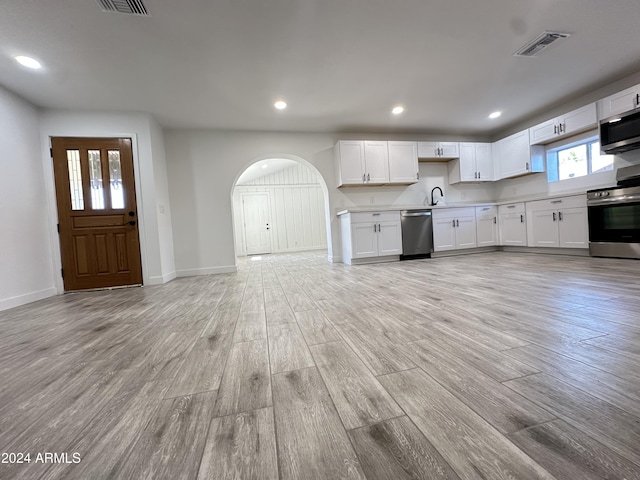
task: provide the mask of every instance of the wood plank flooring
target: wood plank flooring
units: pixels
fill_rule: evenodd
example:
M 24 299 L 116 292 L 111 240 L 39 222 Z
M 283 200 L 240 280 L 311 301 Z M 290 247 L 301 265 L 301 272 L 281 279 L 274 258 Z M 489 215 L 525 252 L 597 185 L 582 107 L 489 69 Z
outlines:
M 106 479 L 202 480 L 223 479 L 309 480 L 316 479 L 515 479 L 640 479 L 640 261 L 499 252 L 363 266 L 328 264 L 325 253 L 306 252 L 240 259 L 236 274 L 182 278 L 161 286 L 69 294 L 0 312 L 0 453 L 31 453 L 31 463 L 0 463 L 0 478 L 29 480 Z M 37 453 L 67 453 L 70 461 L 35 462 Z M 71 462 L 73 452 L 80 454 L 80 463 Z

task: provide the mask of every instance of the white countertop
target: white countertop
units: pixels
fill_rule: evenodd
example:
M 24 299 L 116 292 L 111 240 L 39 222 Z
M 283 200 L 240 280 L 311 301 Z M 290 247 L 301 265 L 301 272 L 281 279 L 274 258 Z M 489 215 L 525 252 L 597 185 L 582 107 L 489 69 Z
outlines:
M 470 207 L 502 205 L 508 204 L 557 198 L 579 195 L 586 195 L 585 191 L 572 192 L 574 193 L 543 194 L 489 202 L 466 202 L 448 203 L 444 205 L 381 205 L 355 206 L 341 209 L 336 212 L 337 216 L 349 213 L 364 212 L 393 211 L 409 210 L 430 209 L 459 208 Z

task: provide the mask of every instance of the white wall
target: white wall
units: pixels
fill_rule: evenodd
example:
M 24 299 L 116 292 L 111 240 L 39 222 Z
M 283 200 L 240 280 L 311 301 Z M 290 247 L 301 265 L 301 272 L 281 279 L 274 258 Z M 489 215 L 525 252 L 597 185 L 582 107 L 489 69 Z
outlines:
M 231 191 L 238 176 L 254 161 L 272 157 L 287 158 L 291 155 L 304 159 L 317 169 L 328 187 L 331 240 L 328 245 L 329 258 L 338 262 L 341 249 L 339 224 L 335 213 L 345 208 L 362 205 L 381 206 L 396 206 L 421 205 L 433 186 L 442 186 L 451 201 L 484 201 L 493 198 L 492 184 L 449 186 L 445 180 L 448 176 L 446 164 L 420 164 L 421 182 L 411 187 L 385 187 L 337 188 L 334 172 L 333 146 L 337 140 L 350 138 L 371 139 L 384 138 L 400 140 L 407 139 L 407 135 L 359 134 L 340 135 L 293 133 L 166 130 L 165 137 L 171 202 L 173 215 L 175 258 L 178 275 L 189 275 L 235 271 L 234 232 L 232 217 Z M 411 136 L 415 140 L 432 140 L 434 139 Z
M 317 169 L 329 186 L 334 184 L 332 156 L 333 138 L 328 134 L 291 134 L 247 132 L 167 130 L 165 134 L 170 196 L 172 208 L 176 267 L 178 275 L 189 275 L 228 272 L 236 271 L 231 197 L 232 189 L 238 177 L 251 163 L 264 158 L 288 158 L 292 155 L 304 159 Z
M 301 164 L 297 164 L 290 167 L 236 186 L 233 192 L 234 223 L 236 244 L 236 255 L 241 256 L 246 255 L 246 248 L 242 197 L 243 193 L 258 192 L 265 192 L 269 194 L 270 202 L 270 228 L 273 253 L 278 253 L 327 248 L 326 219 L 323 190 L 316 175 L 307 167 Z
M 0 311 L 56 294 L 53 274 L 52 251 L 48 228 L 51 221 L 48 215 L 45 184 L 39 138 L 38 112 L 35 107 L 0 86 Z
M 176 277 L 174 252 L 172 223 L 165 149 L 163 131 L 159 124 L 154 119 L 150 119 L 150 131 L 153 160 L 153 166 L 157 220 L 157 224 L 159 240 L 159 248 L 161 267 L 161 282 L 164 283 Z
M 614 163 L 614 170 L 557 182 L 547 183 L 547 173 L 533 174 L 513 179 L 507 179 L 495 183 L 495 200 L 511 200 L 536 196 L 578 192 L 582 193 L 589 189 L 612 186 L 616 184 L 616 170 L 621 167 L 640 163 L 640 151 L 634 151 L 616 155 Z M 585 94 L 567 100 L 551 109 L 547 109 L 517 124 L 510 126 L 509 129 L 493 137 L 493 141 L 502 138 L 578 108 L 640 83 L 640 71 L 612 83 L 594 89 Z
M 173 278 L 175 269 L 172 260 L 171 220 L 165 174 L 165 164 L 162 131 L 149 115 L 130 113 L 100 113 L 48 110 L 41 113 L 41 153 L 45 168 L 45 182 L 47 189 L 48 208 L 52 219 L 57 219 L 53 170 L 49 153 L 50 137 L 66 136 L 129 137 L 133 138 L 133 150 L 139 225 L 144 285 L 160 284 Z M 55 227 L 56 221 L 50 221 L 49 230 L 56 252 L 59 252 L 59 243 Z M 60 253 L 53 256 L 56 272 L 60 267 Z M 59 293 L 63 291 L 62 279 L 56 277 L 56 286 Z M 164 214 L 158 215 L 160 205 L 164 206 Z
M 640 163 L 640 150 L 617 155 L 614 159 L 614 170 L 549 183 L 545 172 L 512 179 L 506 179 L 495 183 L 495 201 L 523 199 L 530 197 L 536 197 L 568 193 L 583 193 L 587 190 L 612 186 L 616 184 L 616 172 L 618 168 Z

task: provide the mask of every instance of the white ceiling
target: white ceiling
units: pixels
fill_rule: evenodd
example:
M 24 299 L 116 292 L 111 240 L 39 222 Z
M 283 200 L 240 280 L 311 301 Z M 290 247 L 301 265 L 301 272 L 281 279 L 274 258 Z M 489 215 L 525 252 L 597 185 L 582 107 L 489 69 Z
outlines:
M 240 185 L 247 184 L 252 181 L 259 178 L 270 175 L 277 172 L 291 167 L 298 164 L 298 162 L 288 159 L 273 158 L 259 161 L 251 165 L 241 174 L 236 183 L 236 185 Z
M 635 71 L 640 70 L 640 0 L 346 0 L 144 0 L 151 16 L 143 17 L 101 12 L 94 0 L 3 0 L 0 5 L 0 83 L 41 107 L 94 110 L 119 110 L 149 112 L 168 127 L 299 131 L 389 131 L 488 134 Z M 513 52 L 546 29 L 570 32 L 573 36 L 535 58 L 512 57 Z M 18 54 L 34 56 L 45 65 L 39 72 L 29 71 L 12 60 Z M 286 111 L 275 111 L 272 103 L 282 97 L 290 104 Z M 394 104 L 405 104 L 405 114 L 394 118 L 389 112 Z M 502 118 L 490 122 L 486 115 L 495 110 L 504 110 Z

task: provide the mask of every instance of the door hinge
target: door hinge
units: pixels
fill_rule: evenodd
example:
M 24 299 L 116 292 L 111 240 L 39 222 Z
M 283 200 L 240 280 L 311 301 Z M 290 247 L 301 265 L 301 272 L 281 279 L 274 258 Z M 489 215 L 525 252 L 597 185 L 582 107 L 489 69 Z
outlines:
M 64 270 L 65 269 L 61 268 L 61 277 L 64 277 Z
M 53 157 L 53 150 L 54 149 L 50 148 L 50 155 L 52 159 Z

